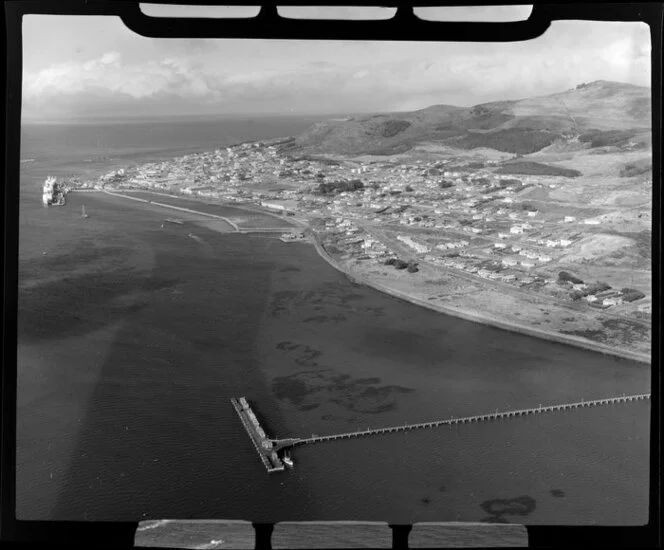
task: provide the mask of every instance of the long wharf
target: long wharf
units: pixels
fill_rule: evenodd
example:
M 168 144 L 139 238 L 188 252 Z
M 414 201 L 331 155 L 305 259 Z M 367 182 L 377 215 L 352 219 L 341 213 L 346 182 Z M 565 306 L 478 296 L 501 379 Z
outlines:
M 339 440 L 409 431 L 417 429 L 431 428 L 506 419 L 546 413 L 568 411 L 582 408 L 621 404 L 650 399 L 651 394 L 643 394 L 627 395 L 584 401 L 506 411 L 456 418 L 396 426 L 370 429 L 359 431 L 303 438 L 264 439 L 266 443 L 258 443 L 264 447 L 256 447 L 262 458 L 266 456 L 269 449 L 269 456 L 278 457 L 277 453 L 281 450 L 299 445 L 313 444 Z M 253 435 L 250 430 L 255 425 L 241 417 L 252 439 L 261 435 L 257 433 Z M 284 469 L 283 463 L 279 460 L 280 468 L 268 468 L 268 471 L 276 471 Z M 234 405 L 238 411 L 237 400 L 232 399 Z M 269 448 L 264 445 L 270 444 Z

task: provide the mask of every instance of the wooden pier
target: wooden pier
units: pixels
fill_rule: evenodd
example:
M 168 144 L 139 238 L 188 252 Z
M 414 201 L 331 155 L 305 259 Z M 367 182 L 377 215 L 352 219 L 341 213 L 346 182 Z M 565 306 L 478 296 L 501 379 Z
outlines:
M 305 438 L 295 438 L 275 439 L 271 440 L 276 451 L 298 445 L 312 444 L 338 440 L 408 431 L 418 429 L 432 428 L 505 419 L 552 412 L 567 411 L 587 407 L 592 407 L 619 404 L 650 399 L 650 394 L 635 394 L 601 399 L 554 405 L 507 411 L 464 417 L 396 426 L 370 429 L 359 431 Z
M 255 448 L 266 470 L 270 473 L 284 470 L 285 466 L 277 454 L 277 450 L 270 439 L 266 436 L 255 415 L 245 398 L 242 397 L 238 399 L 231 397 L 231 402 L 237 413 Z

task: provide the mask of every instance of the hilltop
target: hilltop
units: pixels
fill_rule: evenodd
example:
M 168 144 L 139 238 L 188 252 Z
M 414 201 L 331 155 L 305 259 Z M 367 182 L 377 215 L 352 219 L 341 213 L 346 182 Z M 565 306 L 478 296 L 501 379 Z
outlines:
M 488 148 L 519 155 L 530 154 L 551 146 L 567 146 L 572 141 L 581 148 L 603 147 L 607 145 L 645 148 L 650 145 L 651 103 L 649 88 L 616 82 L 595 81 L 558 93 L 539 97 L 486 103 L 467 108 L 448 105 L 435 105 L 412 112 L 379 114 L 342 120 L 328 120 L 316 124 L 298 136 L 285 148 L 292 153 L 326 153 L 358 155 L 362 154 L 387 155 L 402 153 L 421 143 L 434 142 L 460 149 Z

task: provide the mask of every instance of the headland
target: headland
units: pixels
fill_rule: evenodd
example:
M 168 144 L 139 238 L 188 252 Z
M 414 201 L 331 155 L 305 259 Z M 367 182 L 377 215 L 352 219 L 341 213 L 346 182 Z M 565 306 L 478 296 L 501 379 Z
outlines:
M 116 171 L 79 187 L 93 187 L 136 197 L 146 192 L 166 194 L 168 200 L 150 201 L 165 207 L 197 211 L 233 207 L 235 213 L 216 214 L 238 231 L 256 230 L 279 233 L 284 241 L 312 240 L 322 258 L 354 280 L 429 309 L 497 327 L 646 363 L 650 362 L 652 291 L 651 251 L 652 165 L 648 109 L 630 109 L 631 116 L 613 120 L 620 128 L 609 128 L 600 113 L 571 123 L 569 113 L 546 113 L 547 129 L 533 127 L 537 117 L 520 115 L 520 102 L 505 102 L 498 113 L 483 105 L 452 113 L 438 105 L 423 111 L 320 123 L 301 135 L 238 145 Z M 582 112 L 597 94 L 611 95 L 616 102 L 646 104 L 647 89 L 597 81 L 563 93 Z M 456 136 L 446 138 L 430 130 L 454 114 L 445 128 L 453 128 Z M 535 113 L 549 104 L 540 97 L 540 104 Z M 343 149 L 352 141 L 354 152 Z

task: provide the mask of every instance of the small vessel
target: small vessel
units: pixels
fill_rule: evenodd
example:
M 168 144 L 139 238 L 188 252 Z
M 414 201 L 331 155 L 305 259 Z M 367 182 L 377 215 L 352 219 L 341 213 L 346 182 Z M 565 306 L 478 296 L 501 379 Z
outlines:
M 81 213 L 82 218 L 87 218 L 89 217 L 86 213 L 85 209 L 85 205 L 82 205 L 82 215 Z
M 294 465 L 294 463 L 290 455 L 290 453 L 286 452 L 283 457 L 283 461 L 288 467 L 292 468 Z

